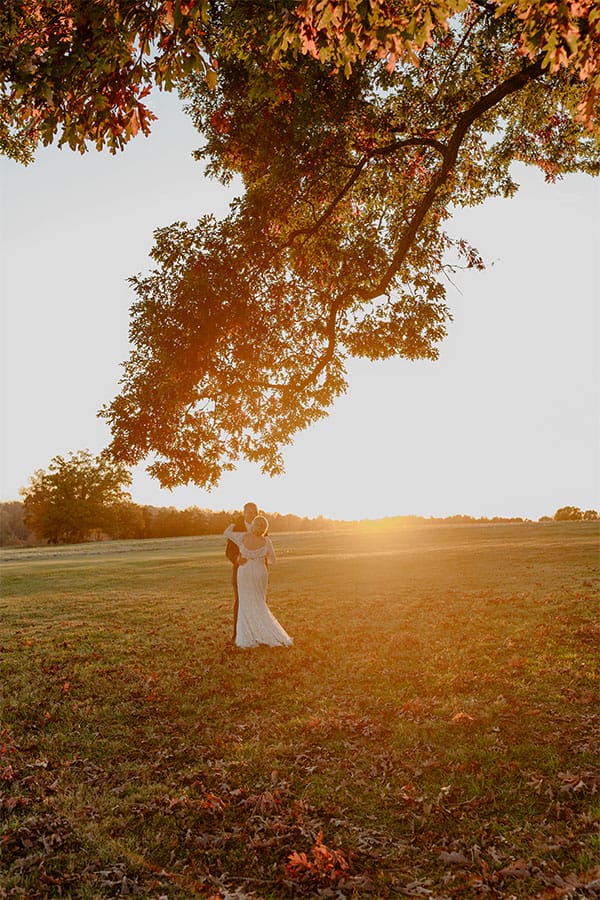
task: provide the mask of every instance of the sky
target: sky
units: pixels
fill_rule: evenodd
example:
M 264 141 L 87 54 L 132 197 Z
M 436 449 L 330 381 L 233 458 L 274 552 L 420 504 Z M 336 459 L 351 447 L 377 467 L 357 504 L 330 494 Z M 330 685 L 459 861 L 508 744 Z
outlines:
M 344 519 L 406 515 L 543 516 L 565 505 L 600 509 L 600 183 L 578 174 L 549 186 L 535 169 L 515 169 L 521 188 L 515 199 L 494 201 L 455 214 L 450 230 L 472 241 L 488 262 L 485 272 L 461 272 L 447 288 L 454 319 L 437 361 L 350 361 L 348 390 L 334 405 L 328 418 L 302 432 L 285 452 L 286 474 L 269 479 L 254 465 L 242 463 L 210 493 L 193 485 L 165 491 L 138 466 L 130 489 L 134 502 L 163 506 L 237 509 L 252 499 L 265 511 Z M 120 155 L 42 148 L 28 168 L 0 158 L 1 425 L 0 500 L 15 500 L 36 469 L 46 469 L 53 457 L 87 448 L 97 454 L 110 441 L 107 425 L 96 412 L 118 392 L 120 365 L 128 356 L 128 311 L 134 297 L 126 278 L 148 269 L 154 229 L 182 220 L 191 223 L 208 212 L 224 216 L 236 190 L 209 179 L 190 155 L 202 142 L 174 95 L 158 94 L 152 105 L 159 117 L 148 140 L 139 135 Z

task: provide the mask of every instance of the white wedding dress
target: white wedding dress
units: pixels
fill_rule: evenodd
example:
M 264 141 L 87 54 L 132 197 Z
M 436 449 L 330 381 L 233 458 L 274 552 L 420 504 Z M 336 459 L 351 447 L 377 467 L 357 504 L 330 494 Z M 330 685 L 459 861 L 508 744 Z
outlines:
M 244 541 L 246 536 L 245 532 L 235 532 L 233 524 L 225 530 L 225 536 L 239 546 L 241 554 L 247 561 L 237 569 L 237 578 L 239 602 L 235 642 L 238 647 L 249 648 L 261 645 L 276 646 L 291 646 L 293 641 L 268 608 L 266 601 L 268 574 L 266 562 L 275 563 L 276 558 L 271 539 L 266 537 L 264 546 L 254 551 L 246 547 Z

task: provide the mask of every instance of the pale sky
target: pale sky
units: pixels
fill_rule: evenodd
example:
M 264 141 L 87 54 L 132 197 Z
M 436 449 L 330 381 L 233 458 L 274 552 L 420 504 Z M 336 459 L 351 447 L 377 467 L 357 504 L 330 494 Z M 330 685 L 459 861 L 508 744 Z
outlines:
M 270 480 L 251 464 L 243 464 L 210 493 L 192 485 L 165 492 L 138 466 L 130 492 L 137 503 L 235 509 L 251 498 L 264 510 L 337 518 L 373 518 L 392 515 L 518 515 L 536 519 L 566 504 L 600 509 L 600 185 L 588 176 L 572 176 L 550 186 L 536 170 L 517 168 L 521 191 L 513 200 L 496 200 L 456 216 L 451 230 L 475 243 L 488 263 L 487 271 L 463 273 L 449 289 L 448 300 L 455 317 L 437 362 L 352 362 L 349 391 L 336 402 L 329 417 L 300 435 L 285 453 L 286 474 Z M 160 116 L 149 139 L 138 136 L 120 156 L 43 148 L 29 168 L 1 159 L 2 425 L 0 500 L 14 499 L 36 469 L 47 467 L 53 456 L 87 448 L 98 453 L 109 441 L 107 425 L 95 413 L 117 393 L 121 363 L 128 355 L 128 308 L 134 297 L 126 277 L 147 270 L 153 230 L 181 219 L 191 223 L 207 212 L 223 215 L 234 192 L 204 177 L 202 168 L 190 155 L 202 142 L 173 95 L 162 94 L 152 104 Z

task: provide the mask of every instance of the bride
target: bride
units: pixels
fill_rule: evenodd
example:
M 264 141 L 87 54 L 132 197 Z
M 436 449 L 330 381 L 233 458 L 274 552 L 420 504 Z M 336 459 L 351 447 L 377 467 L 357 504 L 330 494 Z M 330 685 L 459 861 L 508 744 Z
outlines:
M 266 601 L 266 595 L 268 579 L 268 564 L 277 561 L 271 540 L 267 535 L 268 523 L 266 518 L 260 515 L 253 518 L 249 532 L 235 532 L 233 523 L 225 530 L 224 535 L 238 546 L 240 554 L 237 578 L 239 601 L 235 642 L 238 647 L 246 648 L 255 647 L 261 644 L 271 646 L 291 646 L 293 641 L 269 610 Z

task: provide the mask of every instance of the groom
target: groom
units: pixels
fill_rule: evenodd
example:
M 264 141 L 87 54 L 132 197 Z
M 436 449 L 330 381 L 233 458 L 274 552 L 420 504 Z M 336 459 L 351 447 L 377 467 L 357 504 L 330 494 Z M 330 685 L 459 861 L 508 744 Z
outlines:
M 237 575 L 239 566 L 240 554 L 238 546 L 232 541 L 228 540 L 225 552 L 227 558 L 233 563 L 232 582 L 234 593 L 233 626 L 233 641 L 235 642 L 236 636 L 237 622 L 239 603 L 237 580 Z M 235 523 L 234 528 L 234 532 L 245 532 L 249 531 L 252 520 L 258 515 L 258 509 L 255 503 L 249 502 L 243 506 L 243 518 L 240 517 Z

